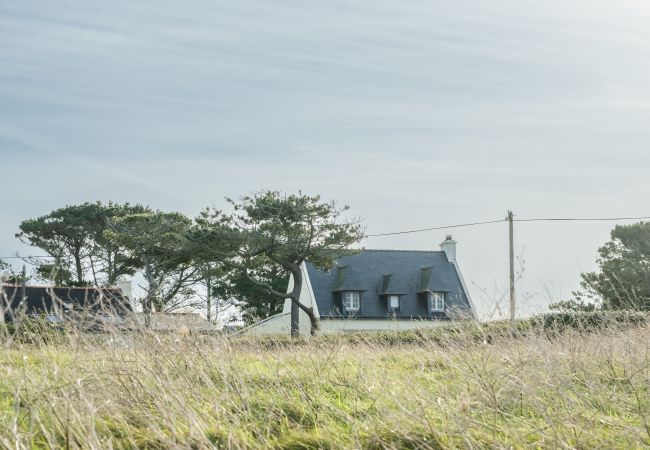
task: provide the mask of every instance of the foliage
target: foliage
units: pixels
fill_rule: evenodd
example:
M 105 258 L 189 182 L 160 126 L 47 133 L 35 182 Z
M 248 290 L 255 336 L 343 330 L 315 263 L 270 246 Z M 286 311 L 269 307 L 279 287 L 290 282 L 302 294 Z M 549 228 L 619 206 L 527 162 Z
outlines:
M 585 298 L 601 302 L 604 309 L 631 309 L 650 310 L 650 222 L 642 222 L 631 225 L 618 225 L 611 231 L 611 240 L 599 249 L 598 272 L 582 273 L 581 291 L 574 293 L 578 303 Z
M 621 331 L 650 325 L 650 317 L 645 312 L 633 311 L 596 311 L 592 312 L 557 312 L 537 315 L 524 319 L 517 320 L 514 324 L 510 321 L 497 321 L 481 323 L 473 321 L 456 322 L 437 326 L 407 330 L 361 332 L 348 332 L 337 334 L 328 334 L 307 340 L 297 340 L 276 336 L 272 338 L 264 337 L 250 337 L 234 334 L 231 338 L 232 345 L 237 346 L 259 345 L 270 350 L 296 346 L 328 344 L 337 343 L 343 345 L 357 345 L 361 344 L 402 347 L 416 345 L 435 344 L 441 346 L 455 346 L 479 343 L 494 343 L 527 338 L 533 336 L 548 339 L 558 338 L 571 333 L 589 334 L 610 331 Z
M 143 309 L 146 315 L 153 311 L 167 311 L 183 305 L 185 300 L 194 294 L 191 288 L 195 282 L 196 270 L 192 265 L 192 260 L 188 238 L 192 221 L 180 213 L 172 212 L 153 211 L 113 218 L 108 228 L 104 233 L 107 240 L 115 245 L 122 247 L 130 258 L 137 260 L 142 267 L 145 280 L 147 284 L 145 297 L 142 301 Z
M 24 282 L 28 282 L 30 278 L 27 274 L 20 273 L 15 271 L 12 265 L 5 262 L 0 259 L 0 281 L 4 283 L 15 284 L 20 284 Z
M 582 298 L 576 298 L 553 303 L 549 305 L 550 310 L 561 311 L 589 312 L 594 311 L 598 309 L 598 305 L 592 302 L 587 302 Z
M 110 202 L 104 209 L 104 215 L 101 227 L 95 228 L 92 237 L 92 250 L 89 260 L 89 265 L 92 270 L 94 281 L 96 285 L 100 284 L 113 285 L 118 282 L 121 277 L 134 275 L 137 270 L 141 268 L 141 261 L 130 254 L 126 249 L 107 238 L 105 232 L 113 221 L 118 218 L 136 214 L 151 213 L 151 208 L 142 205 L 118 204 Z M 99 274 L 103 275 L 102 280 L 98 279 Z
M 205 295 L 204 300 L 207 320 L 214 323 L 220 314 L 232 306 L 234 293 L 225 288 L 228 282 L 227 278 L 230 270 L 230 262 L 235 255 L 238 247 L 238 233 L 230 228 L 228 218 L 219 210 L 207 208 L 196 217 L 188 235 L 187 250 L 191 255 L 196 274 L 196 282 L 205 285 Z
M 19 224 L 20 232 L 15 235 L 23 242 L 39 248 L 52 257 L 53 261 L 45 262 L 36 262 L 38 275 L 43 278 L 54 281 L 59 284 L 78 286 L 91 284 L 114 284 L 122 275 L 132 275 L 137 267 L 137 261 L 124 255 L 123 250 L 104 238 L 104 232 L 108 224 L 113 218 L 130 214 L 146 212 L 148 208 L 138 205 L 120 205 L 112 203 L 105 205 L 100 202 L 88 203 L 72 205 L 57 209 L 46 215 L 33 219 L 28 219 Z
M 68 270 L 68 268 L 60 263 L 61 259 L 57 257 L 55 258 L 53 263 L 43 262 L 38 264 L 35 271 L 36 277 L 50 282 L 58 286 L 85 286 L 89 285 L 89 281 L 75 281 L 73 273 Z
M 267 191 L 244 197 L 237 203 L 232 201 L 234 212 L 231 217 L 232 228 L 239 231 L 241 243 L 238 262 L 249 280 L 267 290 L 269 294 L 281 298 L 291 298 L 294 308 L 293 317 L 297 316 L 298 307 L 307 314 L 311 322 L 311 333 L 315 334 L 319 327 L 319 320 L 312 308 L 299 302 L 299 296 L 303 280 L 301 265 L 306 259 L 320 269 L 330 269 L 339 257 L 353 252 L 348 248 L 363 237 L 363 230 L 357 220 L 341 220 L 341 214 L 349 208 L 340 208 L 333 202 L 322 202 L 319 196 L 297 195 L 283 195 L 276 191 Z M 257 258 L 262 258 L 265 264 L 272 264 L 281 267 L 291 275 L 293 280 L 293 290 L 288 293 L 275 290 L 268 282 L 256 279 L 249 271 L 260 264 Z M 297 323 L 292 319 L 292 335 L 297 334 Z
M 57 345 L 67 342 L 64 328 L 58 325 L 46 322 L 42 317 L 22 317 L 18 323 L 9 323 L 3 324 L 3 329 L 0 333 L 0 335 L 4 335 L 4 340 L 8 339 L 13 343 L 36 345 Z
M 248 272 L 257 282 L 253 282 L 243 271 L 236 268 L 229 270 L 221 281 L 214 289 L 218 296 L 222 298 L 233 298 L 237 300 L 237 305 L 241 312 L 243 321 L 249 324 L 281 312 L 284 304 L 284 298 L 269 294 L 267 288 L 259 283 L 270 286 L 276 292 L 286 292 L 289 274 L 282 266 L 267 263 L 263 258 L 253 258 L 249 261 Z

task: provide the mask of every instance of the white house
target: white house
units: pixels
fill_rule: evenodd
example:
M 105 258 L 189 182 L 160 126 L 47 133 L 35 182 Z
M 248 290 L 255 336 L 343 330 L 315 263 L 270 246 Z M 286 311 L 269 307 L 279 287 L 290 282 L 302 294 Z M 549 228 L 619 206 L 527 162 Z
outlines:
M 320 318 L 322 332 L 378 330 L 402 330 L 437 326 L 452 320 L 463 320 L 476 318 L 476 311 L 469 294 L 456 259 L 456 243 L 450 235 L 440 245 L 440 251 L 384 250 L 362 250 L 357 255 L 341 257 L 335 267 L 328 271 L 321 271 L 307 261 L 302 267 L 304 281 L 300 296 L 301 303 L 313 307 L 315 312 Z M 289 333 L 291 300 L 287 298 L 282 313 L 263 320 L 243 330 L 244 333 L 256 335 Z M 308 334 L 310 326 L 308 315 L 301 311 L 300 318 L 301 334 Z M 293 280 L 289 280 L 289 291 L 293 288 Z

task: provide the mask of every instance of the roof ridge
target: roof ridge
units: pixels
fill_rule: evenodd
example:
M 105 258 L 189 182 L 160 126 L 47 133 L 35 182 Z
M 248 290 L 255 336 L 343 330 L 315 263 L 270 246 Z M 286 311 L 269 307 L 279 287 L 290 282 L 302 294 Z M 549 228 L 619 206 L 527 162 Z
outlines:
M 37 285 L 26 285 L 25 288 L 32 288 L 55 289 L 68 289 L 68 290 L 72 289 L 93 290 L 119 290 L 120 288 L 116 286 L 103 287 L 95 286 L 82 287 L 80 286 L 59 286 Z M 13 287 L 22 288 L 22 284 L 1 283 L 1 287 Z
M 365 249 L 359 249 L 360 251 L 365 252 L 408 252 L 429 253 L 444 253 L 444 251 L 440 250 L 419 250 L 397 249 L 367 249 L 363 248 Z

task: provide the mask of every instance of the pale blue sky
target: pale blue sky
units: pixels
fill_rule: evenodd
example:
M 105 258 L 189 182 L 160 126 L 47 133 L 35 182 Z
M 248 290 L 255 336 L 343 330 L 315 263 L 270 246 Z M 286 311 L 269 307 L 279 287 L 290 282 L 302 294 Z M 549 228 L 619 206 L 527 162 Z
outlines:
M 369 233 L 502 218 L 510 207 L 519 217 L 650 215 L 648 172 L 650 165 L 650 7 L 646 0 L 601 1 L 387 1 L 165 1 L 155 0 L 107 2 L 0 0 L 0 161 L 3 177 L 0 255 L 39 252 L 22 247 L 13 237 L 19 221 L 70 203 L 99 200 L 139 202 L 192 215 L 207 205 L 223 206 L 223 198 L 266 188 L 315 193 L 346 203 L 365 220 Z M 577 287 L 579 271 L 593 268 L 597 247 L 607 240 L 610 223 L 517 224 L 517 252 L 524 255 L 526 273 L 519 288 L 531 294 L 529 309 L 546 303 L 545 288 L 561 298 Z M 454 231 L 463 269 L 479 302 L 481 286 L 501 293 L 507 273 L 506 225 Z M 369 240 L 363 244 L 373 248 L 432 248 L 444 237 L 445 231 Z

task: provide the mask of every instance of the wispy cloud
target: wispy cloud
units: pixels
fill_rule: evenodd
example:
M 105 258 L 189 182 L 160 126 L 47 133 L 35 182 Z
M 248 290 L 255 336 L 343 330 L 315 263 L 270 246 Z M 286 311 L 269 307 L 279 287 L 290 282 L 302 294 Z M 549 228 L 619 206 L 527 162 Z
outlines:
M 80 199 L 134 200 L 193 214 L 203 205 L 220 203 L 222 198 L 266 187 L 317 192 L 353 206 L 354 211 L 366 218 L 369 229 L 381 231 L 490 218 L 512 208 L 521 214 L 634 212 L 650 193 L 643 172 L 650 164 L 650 7 L 642 0 L 605 1 L 503 0 L 479 3 L 472 1 L 298 1 L 173 1 L 53 2 L 27 0 L 0 3 L 0 153 L 5 185 L 21 187 L 0 193 L 5 208 L 2 221 L 17 223 L 25 216 Z M 577 284 L 576 262 L 587 268 L 608 227 L 595 226 L 588 229 L 565 230 L 557 242 L 588 241 L 588 245 L 574 245 L 561 265 L 555 254 L 566 249 L 541 236 L 548 228 L 525 235 L 531 284 L 547 280 L 567 292 Z M 461 231 L 469 278 L 485 286 L 500 275 L 501 233 L 496 228 L 489 233 Z M 427 234 L 371 243 L 375 246 L 432 247 L 438 238 Z M 0 249 L 12 253 L 17 245 L 9 232 L 0 237 Z M 23 183 L 27 171 L 35 182 Z

